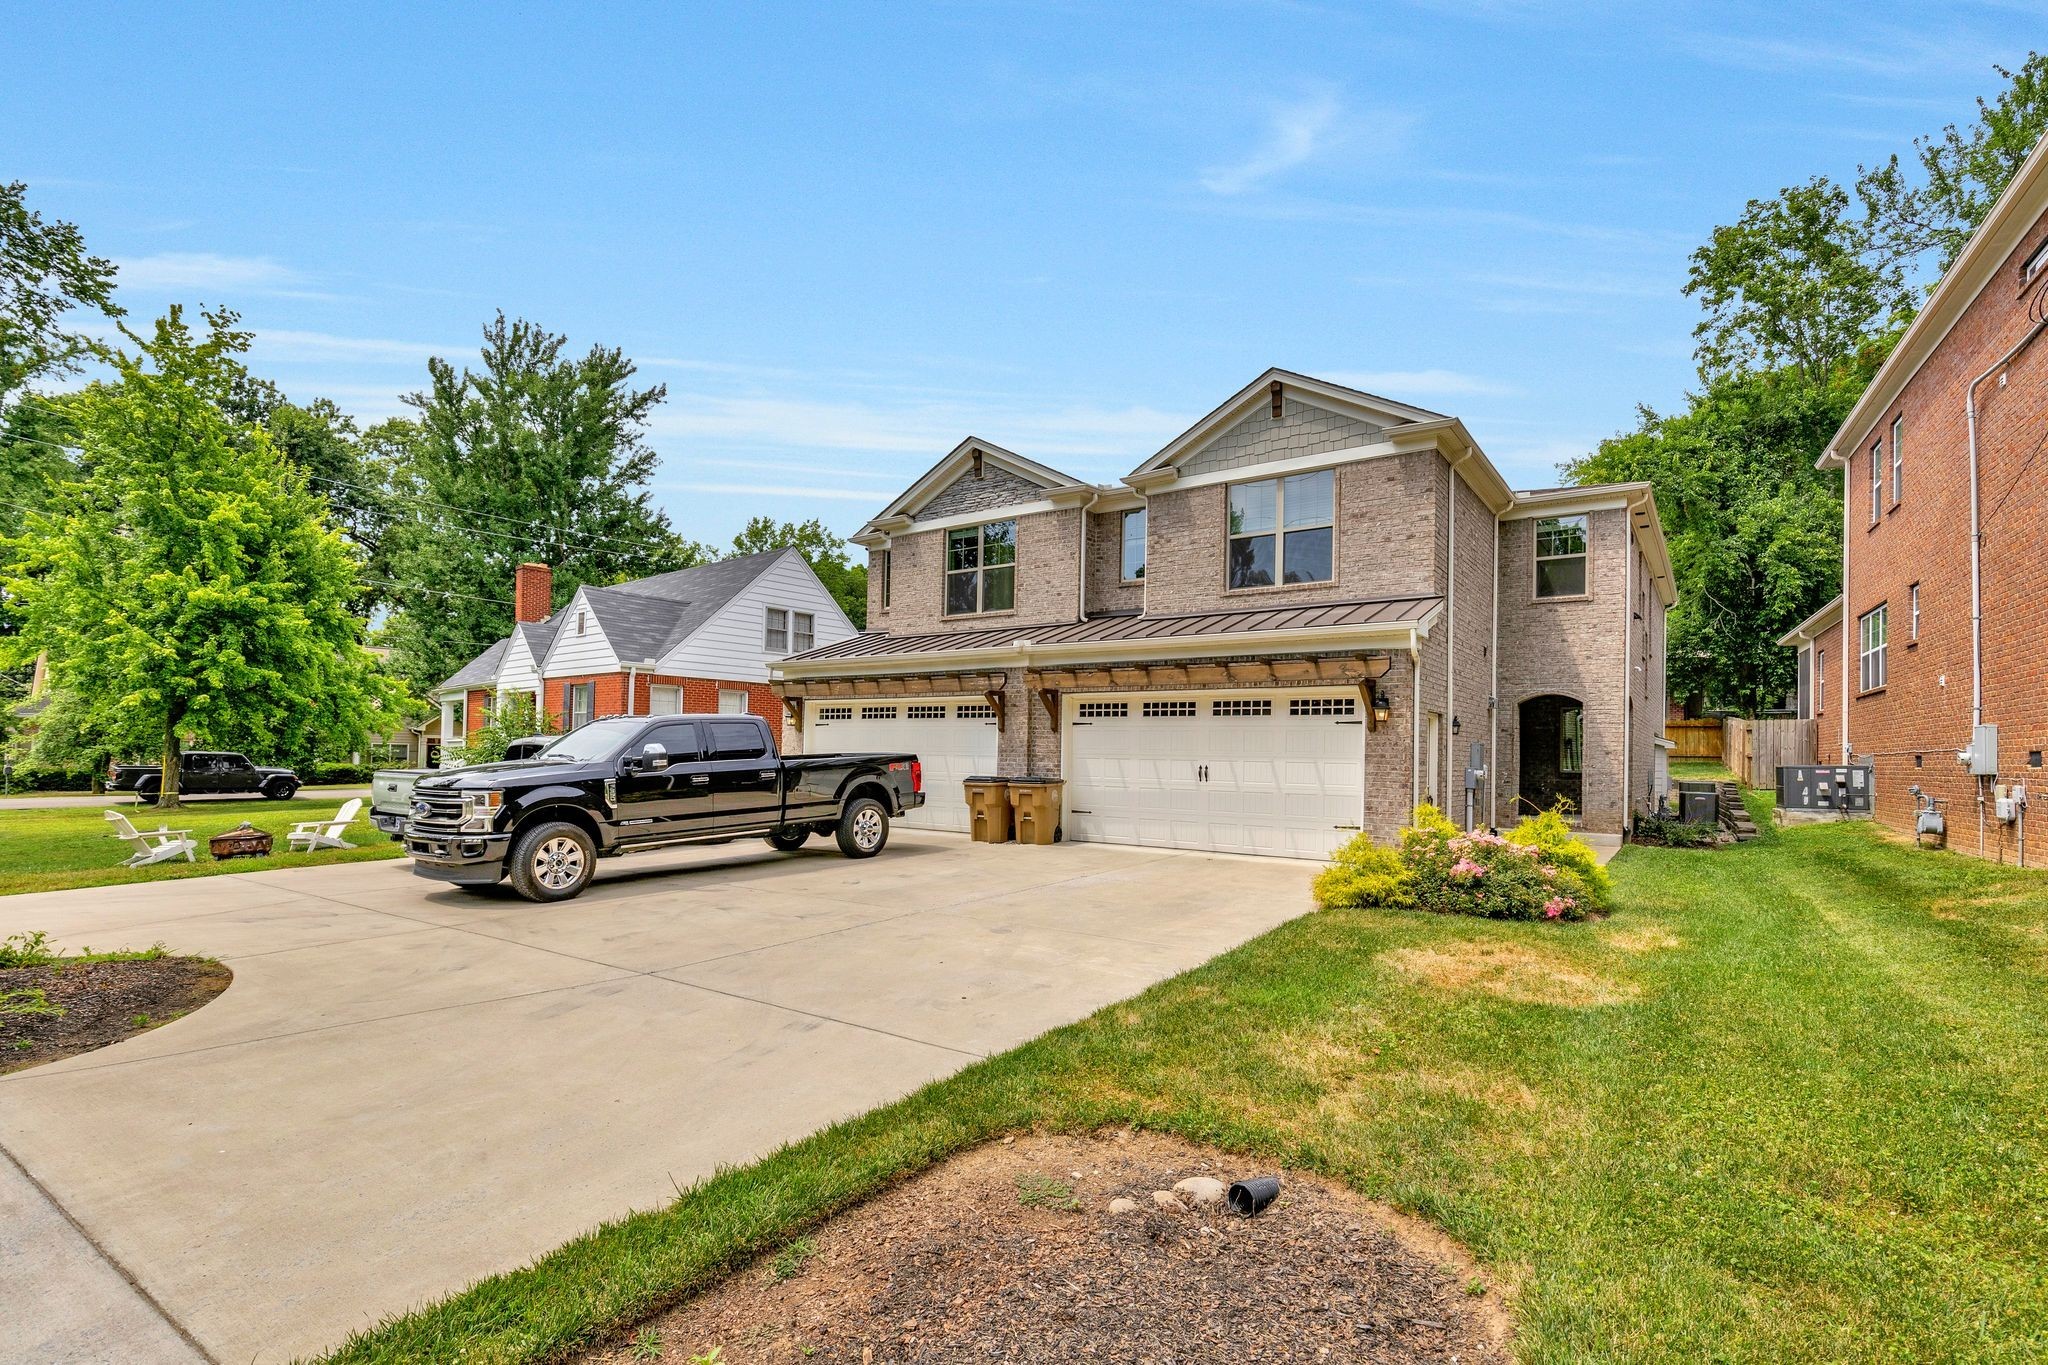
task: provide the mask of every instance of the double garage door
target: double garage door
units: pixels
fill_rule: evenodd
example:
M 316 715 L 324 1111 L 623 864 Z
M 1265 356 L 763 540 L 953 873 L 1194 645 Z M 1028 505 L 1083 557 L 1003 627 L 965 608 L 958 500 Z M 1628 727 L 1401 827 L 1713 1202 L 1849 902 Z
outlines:
M 804 750 L 812 753 L 913 752 L 922 763 L 926 805 L 902 819 L 906 826 L 966 832 L 970 827 L 963 786 L 966 777 L 996 773 L 998 733 L 993 708 L 981 697 L 934 697 L 929 699 L 807 703 Z
M 1236 853 L 1321 858 L 1355 834 L 1362 822 L 1364 793 L 1363 716 L 1356 690 L 1268 690 L 1231 692 L 1068 695 L 1063 704 L 1066 741 L 1065 829 L 1069 838 Z

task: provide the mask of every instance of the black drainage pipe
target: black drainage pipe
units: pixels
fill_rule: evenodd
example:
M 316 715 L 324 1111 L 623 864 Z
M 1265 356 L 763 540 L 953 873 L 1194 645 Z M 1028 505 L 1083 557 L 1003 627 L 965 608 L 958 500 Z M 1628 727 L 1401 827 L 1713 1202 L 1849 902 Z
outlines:
M 1227 1196 L 1229 1206 L 1234 1213 L 1247 1217 L 1255 1216 L 1275 1200 L 1280 1190 L 1280 1181 L 1278 1177 L 1259 1177 L 1237 1182 L 1230 1186 Z

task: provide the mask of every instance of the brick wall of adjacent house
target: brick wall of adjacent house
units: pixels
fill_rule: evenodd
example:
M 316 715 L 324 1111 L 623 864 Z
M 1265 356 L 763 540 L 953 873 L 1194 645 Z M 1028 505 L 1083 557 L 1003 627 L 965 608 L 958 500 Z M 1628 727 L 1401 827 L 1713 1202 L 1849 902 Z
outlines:
M 1441 534 L 1439 511 L 1445 463 L 1434 451 L 1356 461 L 1336 468 L 1337 519 L 1333 582 L 1235 591 L 1227 589 L 1227 485 L 1162 490 L 1148 498 L 1148 556 L 1145 604 L 1150 615 L 1288 605 L 1438 592 L 1432 546 Z
M 1841 763 L 1841 710 L 1845 693 L 1843 689 L 1841 627 L 1835 624 L 1818 634 L 1814 641 L 1816 671 L 1825 673 L 1812 713 L 1816 724 L 1816 762 L 1830 764 Z
M 1087 609 L 1090 613 L 1114 610 L 1139 610 L 1145 605 L 1142 581 L 1126 583 L 1122 580 L 1122 529 L 1124 512 L 1087 514 L 1088 551 L 1086 583 Z
M 1968 777 L 1953 755 L 1970 743 L 1972 669 L 1966 399 L 1968 384 L 2027 333 L 2044 281 L 2023 288 L 2021 265 L 2048 236 L 2048 217 L 2036 222 L 1896 399 L 1856 441 L 1846 480 L 1848 556 L 1842 649 L 1830 651 L 1829 708 L 1849 693 L 1849 748 L 1874 757 L 1876 818 L 1898 829 L 1912 828 L 1913 800 L 1907 786 L 1917 784 L 1945 800 L 1951 848 L 1979 853 L 1978 796 L 1991 786 Z M 2032 766 L 2032 756 L 2048 749 L 2048 672 L 2041 645 L 2048 636 L 2048 555 L 2042 544 L 2048 521 L 2048 469 L 2039 460 L 2042 432 L 2048 428 L 2048 337 L 2042 337 L 2012 362 L 2002 386 L 1995 376 L 1977 388 L 1982 555 L 1983 720 L 1999 725 L 2000 782 L 2027 784 L 2037 813 L 2048 814 L 2048 769 Z M 1888 606 L 1888 677 L 1883 690 L 1864 692 L 1857 687 L 1860 619 L 1880 604 Z M 2003 861 L 2015 858 L 2017 830 L 1989 818 L 1980 852 Z M 1902 497 L 1893 503 L 1888 465 L 1893 418 L 1900 418 L 1904 452 Z M 1883 496 L 1875 526 L 1870 516 L 1870 446 L 1884 442 Z M 1822 720 L 1821 746 L 1840 750 L 1839 715 Z M 1910 588 L 1920 584 L 1921 629 L 1912 637 Z M 2036 840 L 2037 860 L 2048 840 Z
M 638 673 L 631 675 L 632 699 L 630 710 L 627 704 L 628 675 L 623 672 L 544 679 L 543 704 L 553 727 L 564 726 L 568 713 L 567 688 L 593 682 L 593 719 L 625 715 L 649 715 L 652 707 L 652 688 L 657 685 L 681 687 L 683 712 L 701 714 L 717 712 L 720 690 L 742 690 L 748 694 L 748 712 L 767 720 L 779 737 L 783 732 L 784 711 L 769 684 Z
M 1456 510 L 1455 539 L 1451 561 L 1455 576 L 1455 631 L 1447 615 L 1443 627 L 1450 641 L 1456 665 L 1443 733 L 1448 752 L 1443 764 L 1446 812 L 1462 823 L 1464 773 L 1472 743 L 1491 746 L 1492 644 L 1495 579 L 1496 524 L 1492 510 L 1462 478 L 1455 479 Z M 1484 782 L 1475 794 L 1474 824 L 1483 827 L 1493 822 Z
M 1511 825 L 1527 810 L 1518 800 L 1520 786 L 1521 702 L 1545 695 L 1569 696 L 1582 704 L 1584 721 L 1581 818 L 1588 831 L 1619 832 L 1624 822 L 1623 739 L 1627 701 L 1624 667 L 1629 598 L 1623 584 L 1633 546 L 1625 510 L 1606 510 L 1589 513 L 1588 595 L 1575 599 L 1537 599 L 1534 594 L 1534 517 L 1503 521 L 1500 543 L 1500 676 L 1496 806 L 1499 824 Z
M 890 548 L 892 588 L 888 608 L 880 607 L 878 576 L 871 561 L 869 628 L 896 635 L 980 629 L 1009 624 L 1034 624 L 1073 621 L 1079 616 L 1079 526 L 1082 513 L 1074 508 L 1018 516 L 1014 608 L 1010 611 L 948 617 L 944 615 L 944 562 L 947 533 L 942 529 L 895 536 Z
M 463 731 L 466 736 L 487 723 L 492 693 L 484 689 L 472 689 L 467 694 L 465 702 Z
M 1667 704 L 1663 649 L 1664 609 L 1652 579 L 1650 566 L 1638 543 L 1631 539 L 1630 552 L 1633 557 L 1631 606 L 1625 628 L 1629 675 L 1630 743 L 1628 811 L 1641 811 L 1653 808 L 1657 738 L 1663 734 Z

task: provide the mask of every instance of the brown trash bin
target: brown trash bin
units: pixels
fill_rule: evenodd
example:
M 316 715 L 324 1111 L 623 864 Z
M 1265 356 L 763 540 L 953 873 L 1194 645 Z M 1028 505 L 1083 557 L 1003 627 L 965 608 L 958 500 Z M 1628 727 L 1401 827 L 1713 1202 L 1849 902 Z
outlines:
M 971 841 L 987 843 L 1009 843 L 1013 838 L 1010 803 L 1007 794 L 1007 779 L 991 776 L 968 776 L 963 783 L 970 814 Z
M 1009 780 L 1008 796 L 1015 823 L 1016 837 L 1021 844 L 1049 845 L 1059 841 L 1062 836 L 1061 823 L 1063 780 L 1048 778 L 1014 778 Z

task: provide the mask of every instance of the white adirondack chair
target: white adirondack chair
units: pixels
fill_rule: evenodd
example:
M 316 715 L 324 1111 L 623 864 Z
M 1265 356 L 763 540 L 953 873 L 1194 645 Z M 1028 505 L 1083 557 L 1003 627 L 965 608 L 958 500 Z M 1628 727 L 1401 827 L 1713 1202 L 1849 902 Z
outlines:
M 134 868 L 182 857 L 189 862 L 195 861 L 196 841 L 190 838 L 191 831 L 162 828 L 146 832 L 138 831 L 124 814 L 114 809 L 107 809 L 104 816 L 116 826 L 110 835 L 131 844 L 137 851 L 124 861 L 124 866 Z
M 363 803 L 360 798 L 352 798 L 341 806 L 337 813 L 331 819 L 302 822 L 295 825 L 287 837 L 288 850 L 310 852 L 323 848 L 340 849 L 351 849 L 357 846 L 342 839 L 343 833 L 359 812 Z

